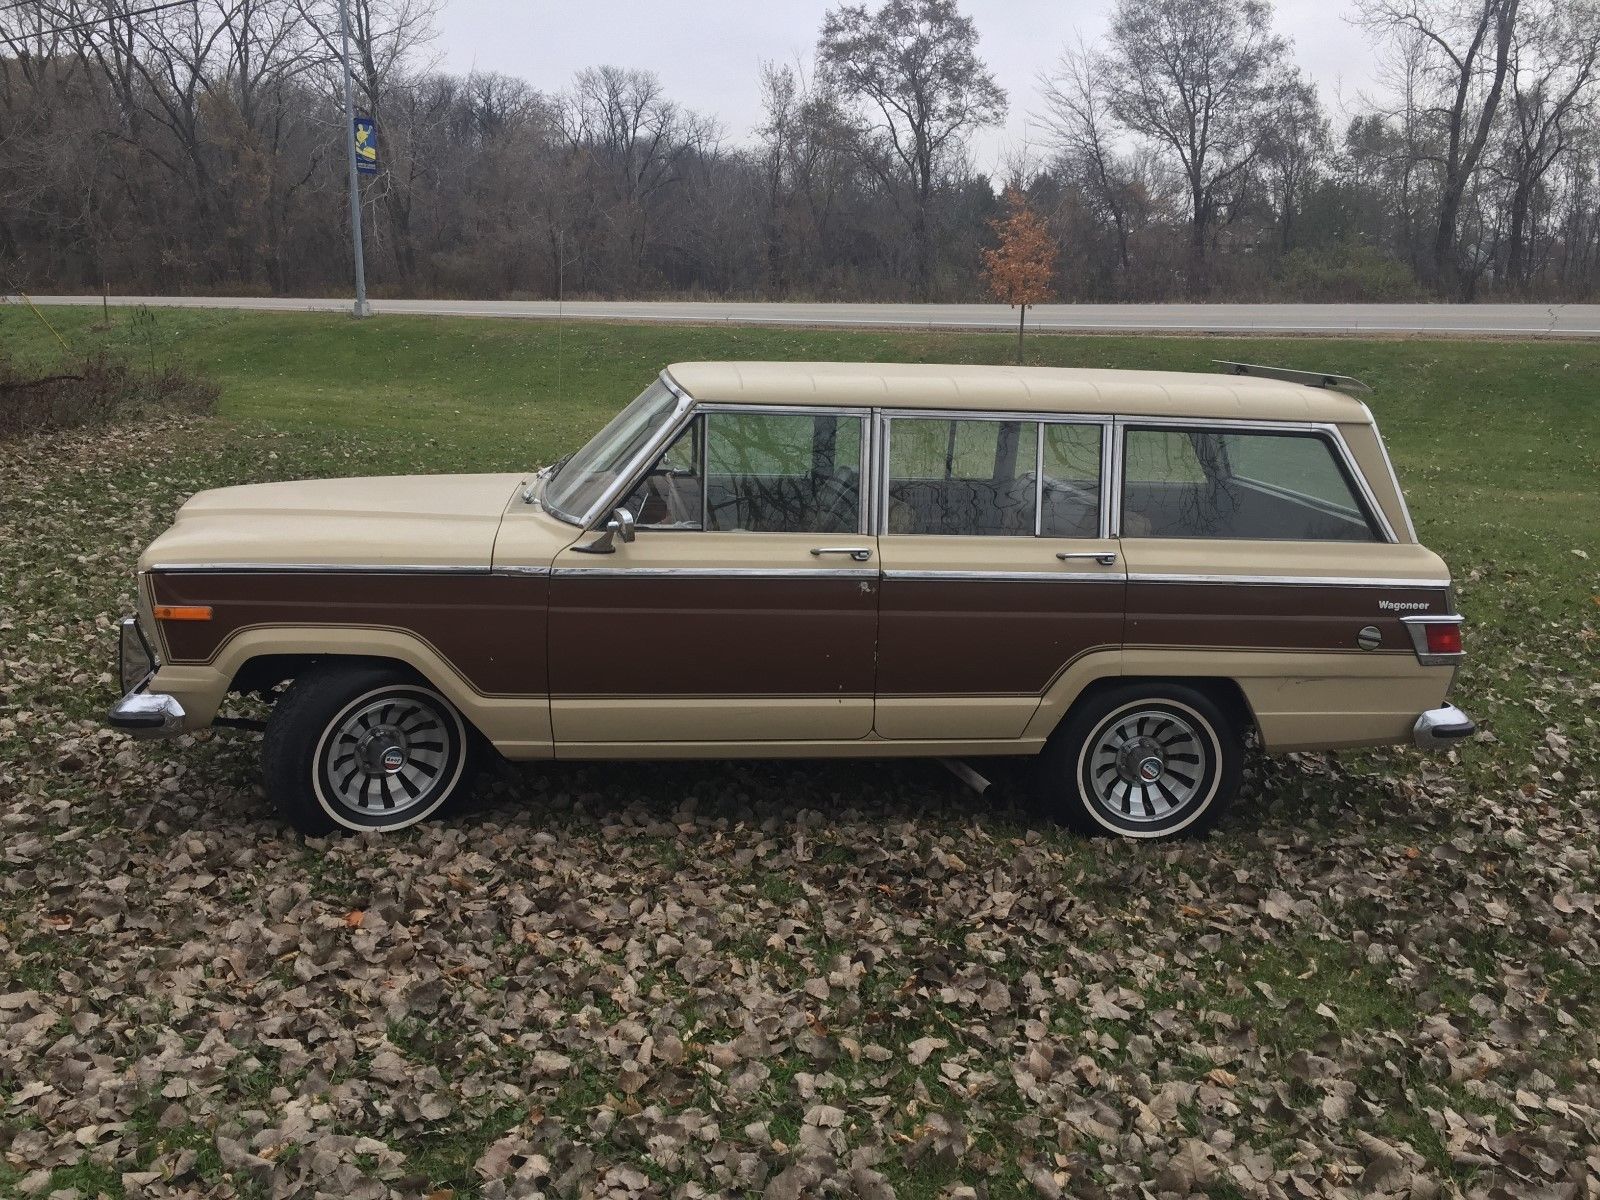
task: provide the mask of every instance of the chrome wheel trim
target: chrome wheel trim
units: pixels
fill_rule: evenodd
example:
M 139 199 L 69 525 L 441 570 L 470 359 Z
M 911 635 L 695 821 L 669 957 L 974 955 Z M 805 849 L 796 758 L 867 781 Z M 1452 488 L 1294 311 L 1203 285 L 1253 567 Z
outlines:
M 1153 697 L 1129 702 L 1100 719 L 1078 751 L 1076 781 L 1086 809 L 1096 822 L 1115 833 L 1135 838 L 1166 836 L 1181 830 L 1201 816 L 1219 788 L 1222 747 L 1216 731 L 1200 713 L 1180 702 Z
M 448 798 L 465 769 L 467 732 L 459 714 L 441 695 L 425 687 L 401 684 L 374 689 L 350 701 L 327 723 L 312 756 L 311 771 L 314 794 L 327 816 L 348 829 L 384 831 L 402 828 L 426 818 Z

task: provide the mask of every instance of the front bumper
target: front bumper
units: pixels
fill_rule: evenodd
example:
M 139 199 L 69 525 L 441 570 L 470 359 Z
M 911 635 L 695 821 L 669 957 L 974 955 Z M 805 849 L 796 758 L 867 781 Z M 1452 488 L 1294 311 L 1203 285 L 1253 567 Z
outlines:
M 1426 711 L 1419 715 L 1413 727 L 1413 737 L 1416 745 L 1423 750 L 1444 750 L 1473 736 L 1476 731 L 1475 724 L 1463 711 L 1447 702 L 1440 707 Z
M 169 695 L 146 691 L 147 681 L 136 690 L 128 692 L 110 711 L 107 720 L 112 727 L 128 733 L 135 738 L 150 739 L 173 736 L 180 732 L 187 714 L 177 699 Z
M 112 727 L 144 739 L 172 736 L 181 731 L 187 715 L 181 703 L 173 696 L 149 691 L 149 686 L 160 664 L 136 617 L 128 616 L 119 621 L 119 657 L 118 670 L 124 691 L 122 698 L 109 712 L 107 720 Z

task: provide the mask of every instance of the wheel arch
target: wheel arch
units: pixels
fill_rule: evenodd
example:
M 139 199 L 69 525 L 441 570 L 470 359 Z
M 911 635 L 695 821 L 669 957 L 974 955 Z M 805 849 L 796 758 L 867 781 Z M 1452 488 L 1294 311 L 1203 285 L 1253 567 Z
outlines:
M 1205 694 L 1234 722 L 1240 735 L 1260 727 L 1244 687 L 1236 676 L 1228 672 L 1221 657 L 1195 657 L 1189 662 L 1149 662 L 1121 651 L 1106 651 L 1089 654 L 1069 665 L 1050 686 L 1023 735 L 1027 738 L 1046 739 L 1055 733 L 1089 698 L 1108 687 L 1134 683 L 1168 683 L 1193 688 Z
M 407 671 L 446 698 L 481 735 L 508 757 L 549 758 L 552 752 L 549 700 L 543 692 L 504 696 L 483 694 L 426 641 L 404 630 L 339 627 L 275 626 L 245 630 L 228 642 L 212 662 L 202 667 L 185 664 L 163 669 L 172 675 L 186 708 L 207 723 L 220 711 L 228 693 L 283 681 L 306 669 L 308 665 L 344 660 L 363 665 L 380 664 Z M 531 680 L 529 686 L 543 688 L 545 680 Z
M 1091 682 L 1081 690 L 1064 712 L 1051 733 L 1062 728 L 1073 715 L 1100 694 L 1108 690 L 1132 685 L 1147 686 L 1158 689 L 1164 685 L 1178 686 L 1199 692 L 1213 702 L 1229 720 L 1235 733 L 1242 738 L 1257 727 L 1255 718 L 1243 689 L 1237 680 L 1227 676 L 1143 675 L 1121 675 L 1113 677 L 1101 677 Z

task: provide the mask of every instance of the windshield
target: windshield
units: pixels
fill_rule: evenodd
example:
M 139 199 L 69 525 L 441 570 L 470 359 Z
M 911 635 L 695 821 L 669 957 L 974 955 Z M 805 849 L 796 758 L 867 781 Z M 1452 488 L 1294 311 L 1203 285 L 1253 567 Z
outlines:
M 623 410 L 582 448 L 551 474 L 542 497 L 545 508 L 556 516 L 573 523 L 580 523 L 631 461 L 669 421 L 678 398 L 659 378 Z

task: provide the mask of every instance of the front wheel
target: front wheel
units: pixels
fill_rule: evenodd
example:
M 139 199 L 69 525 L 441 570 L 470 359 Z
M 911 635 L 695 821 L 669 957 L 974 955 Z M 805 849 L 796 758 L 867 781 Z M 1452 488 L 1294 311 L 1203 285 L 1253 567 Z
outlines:
M 1219 820 L 1241 785 L 1243 748 L 1240 729 L 1206 694 L 1185 685 L 1139 683 L 1111 687 L 1083 701 L 1053 737 L 1038 759 L 1037 786 L 1044 804 L 1065 824 L 1083 834 L 1114 834 L 1141 840 L 1203 834 Z
M 424 820 L 467 791 L 471 782 L 472 737 L 468 726 L 452 704 L 432 688 L 399 671 L 384 666 L 324 663 L 299 676 L 274 709 L 263 743 L 263 767 L 267 793 L 282 815 L 299 831 L 311 837 L 341 831 L 394 831 Z

